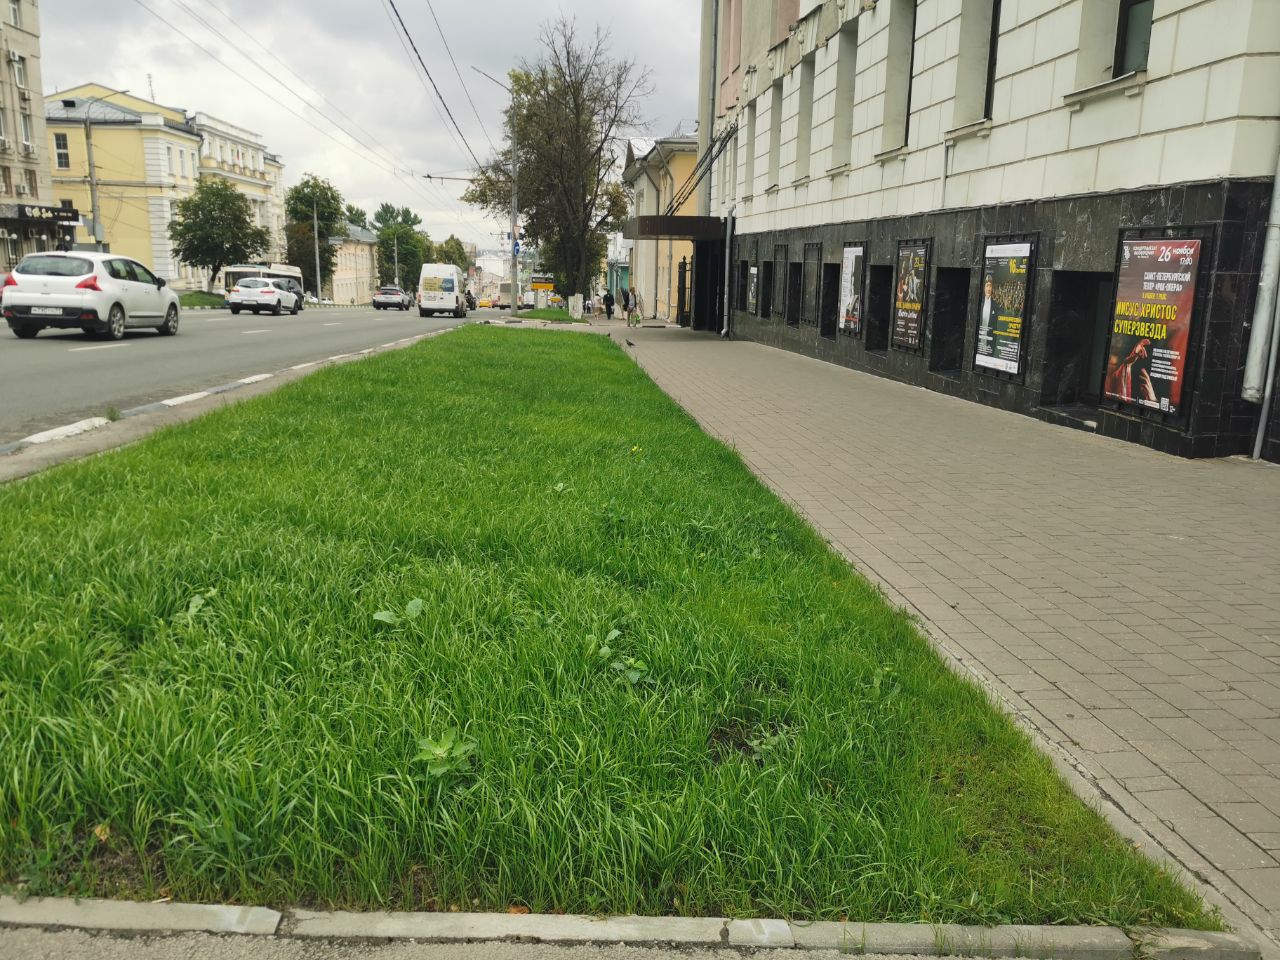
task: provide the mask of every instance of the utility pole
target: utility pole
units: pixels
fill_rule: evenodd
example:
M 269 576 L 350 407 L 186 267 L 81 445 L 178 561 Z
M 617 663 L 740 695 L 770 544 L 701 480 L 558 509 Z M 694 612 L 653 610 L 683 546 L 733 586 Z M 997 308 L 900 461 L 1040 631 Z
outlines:
M 90 107 L 86 105 L 84 125 L 89 179 L 93 236 L 96 251 L 103 252 L 104 233 L 101 223 L 97 173 L 95 164 Z
M 518 149 L 515 118 L 515 107 L 514 94 L 510 87 L 474 66 L 474 70 L 504 89 L 511 95 L 511 107 L 508 116 L 508 131 L 511 147 L 511 177 L 512 191 L 510 249 L 511 295 L 512 299 L 511 308 L 514 314 L 520 303 L 519 291 L 518 185 L 517 181 L 518 161 Z
M 318 215 L 318 202 L 317 198 L 313 197 L 313 219 L 314 241 L 315 271 L 317 286 L 317 290 L 316 297 L 318 302 L 323 299 L 322 294 L 322 285 L 320 265 L 319 244 Z
M 396 286 L 402 290 L 398 257 L 398 231 L 393 235 L 394 245 L 394 252 L 395 270 Z

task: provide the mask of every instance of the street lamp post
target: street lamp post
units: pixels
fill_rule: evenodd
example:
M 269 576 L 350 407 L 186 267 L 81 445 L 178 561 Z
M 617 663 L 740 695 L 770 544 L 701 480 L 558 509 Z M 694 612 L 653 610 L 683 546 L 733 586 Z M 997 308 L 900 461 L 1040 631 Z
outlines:
M 318 219 L 318 199 L 313 196 L 313 221 L 315 270 L 317 285 L 317 290 L 316 297 L 318 302 L 322 300 L 322 285 L 320 265 Z
M 512 96 L 512 106 L 508 118 L 508 132 L 511 144 L 511 168 L 510 172 L 512 189 L 511 214 L 510 259 L 512 308 L 513 314 L 519 306 L 519 271 L 518 258 L 519 254 L 518 219 L 518 155 L 515 116 L 514 94 L 510 87 L 473 65 L 474 70 L 504 89 Z
M 95 160 L 91 116 L 92 103 L 102 102 L 106 97 L 86 97 L 84 125 L 91 207 L 91 216 L 93 224 L 93 238 L 97 252 L 102 252 L 105 238 L 105 232 L 101 224 L 98 181 Z M 109 94 L 109 96 L 128 94 L 128 89 Z

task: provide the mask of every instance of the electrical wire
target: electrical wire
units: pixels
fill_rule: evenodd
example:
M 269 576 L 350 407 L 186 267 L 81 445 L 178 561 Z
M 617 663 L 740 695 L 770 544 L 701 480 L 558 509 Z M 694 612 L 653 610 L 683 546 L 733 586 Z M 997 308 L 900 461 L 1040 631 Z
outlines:
M 416 57 L 442 106 L 449 118 L 477 168 L 484 166 L 479 161 L 458 124 L 425 63 L 406 25 L 394 0 L 387 0 L 398 22 Z
M 441 38 L 443 44 L 456 73 L 465 95 L 480 126 L 481 131 L 494 153 L 498 154 L 498 149 L 490 138 L 485 124 L 481 117 L 471 96 L 469 89 L 451 50 L 448 40 L 439 19 L 436 14 L 432 0 L 426 0 L 427 5 Z

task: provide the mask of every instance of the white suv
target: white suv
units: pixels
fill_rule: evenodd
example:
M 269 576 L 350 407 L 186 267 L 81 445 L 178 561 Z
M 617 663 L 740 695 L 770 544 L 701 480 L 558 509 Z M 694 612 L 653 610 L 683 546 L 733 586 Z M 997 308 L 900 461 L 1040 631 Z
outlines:
M 302 298 L 290 290 L 287 280 L 253 277 L 240 279 L 228 293 L 227 301 L 231 314 L 239 314 L 242 309 L 252 311 L 255 315 L 267 310 L 275 315 L 279 315 L 285 310 L 296 315 L 302 307 Z
M 93 252 L 46 252 L 27 255 L 4 279 L 0 294 L 0 308 L 11 330 L 20 338 L 34 338 L 42 328 L 81 329 L 87 333 L 100 333 L 113 340 L 121 340 L 127 327 L 150 327 L 166 335 L 176 335 L 179 325 L 179 297 L 165 282 L 136 260 L 112 254 Z

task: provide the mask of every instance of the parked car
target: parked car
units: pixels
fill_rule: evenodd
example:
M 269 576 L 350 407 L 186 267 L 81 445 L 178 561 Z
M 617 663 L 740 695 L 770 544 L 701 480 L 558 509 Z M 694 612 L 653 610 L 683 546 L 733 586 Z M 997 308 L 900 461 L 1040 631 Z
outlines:
M 307 299 L 301 286 L 297 281 L 290 278 L 284 278 L 282 281 L 289 292 L 293 293 L 297 300 L 298 311 L 303 310 Z
M 407 293 L 395 286 L 386 286 L 379 289 L 373 300 L 373 306 L 377 309 L 390 309 L 409 310 L 412 305 L 412 299 Z
M 481 297 L 478 302 L 478 308 L 489 308 L 492 306 L 492 302 L 491 298 L 487 297 Z
M 320 301 L 314 294 L 307 294 L 305 298 L 306 303 L 314 305 L 319 305 Z
M 251 310 L 255 315 L 266 311 L 279 316 L 285 309 L 295 315 L 301 310 L 302 298 L 289 289 L 288 280 L 248 277 L 240 280 L 228 293 L 227 300 L 232 314 L 238 314 L 243 310 Z
M 34 338 L 43 328 L 80 329 L 87 333 L 98 333 L 116 341 L 122 338 L 127 327 L 150 327 L 167 336 L 178 333 L 180 315 L 179 296 L 149 269 L 133 259 L 107 253 L 86 252 L 47 252 L 26 255 L 6 277 L 0 290 L 0 307 L 11 330 L 21 339 Z

